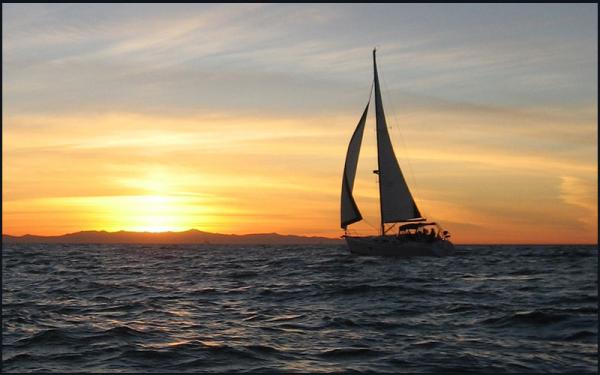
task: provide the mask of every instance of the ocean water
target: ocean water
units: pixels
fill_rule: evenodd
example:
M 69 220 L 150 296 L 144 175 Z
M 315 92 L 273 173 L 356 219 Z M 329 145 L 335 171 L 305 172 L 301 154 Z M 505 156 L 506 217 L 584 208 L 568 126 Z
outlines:
M 352 256 L 341 246 L 230 247 L 226 246 L 134 245 L 4 245 L 2 252 L 3 371 L 90 372 L 434 372 L 481 373 L 506 372 L 596 372 L 598 363 L 598 249 L 594 246 L 461 246 L 456 257 L 400 259 Z

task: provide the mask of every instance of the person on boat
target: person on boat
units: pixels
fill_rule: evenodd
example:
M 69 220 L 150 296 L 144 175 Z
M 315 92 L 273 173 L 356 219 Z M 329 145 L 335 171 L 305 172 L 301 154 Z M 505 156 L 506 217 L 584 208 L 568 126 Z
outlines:
M 416 233 L 415 240 L 420 242 L 424 240 L 426 237 L 425 229 L 421 228 L 416 231 Z
M 429 236 L 429 240 L 432 242 L 435 241 L 436 237 L 436 235 L 435 228 L 432 228 Z

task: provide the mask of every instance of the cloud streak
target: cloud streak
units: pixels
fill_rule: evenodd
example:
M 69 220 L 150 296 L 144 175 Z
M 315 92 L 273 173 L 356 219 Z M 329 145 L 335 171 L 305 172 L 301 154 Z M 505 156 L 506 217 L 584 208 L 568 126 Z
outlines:
M 171 227 L 178 211 L 190 226 L 196 220 L 216 231 L 256 231 L 252 222 L 268 231 L 337 236 L 341 169 L 349 137 L 367 98 L 372 75 L 371 48 L 380 45 L 379 61 L 385 106 L 396 152 L 417 200 L 432 217 L 450 223 L 458 241 L 526 241 L 542 237 L 557 241 L 586 237 L 594 220 L 587 220 L 582 228 L 562 231 L 553 218 L 575 218 L 579 209 L 597 221 L 597 213 L 582 205 L 597 191 L 597 40 L 596 4 L 477 5 L 361 4 L 346 5 L 200 4 L 27 5 L 3 4 L 3 168 L 3 201 L 11 204 L 4 213 L 12 233 L 24 233 L 33 219 L 48 233 L 55 233 L 83 222 L 91 227 L 95 216 L 109 229 L 109 206 L 137 207 L 145 199 L 170 212 Z M 375 168 L 374 139 L 370 117 L 356 182 L 357 200 L 369 222 L 378 222 L 377 188 L 371 171 Z M 205 210 L 202 221 L 184 209 L 201 203 L 189 193 L 207 197 L 232 215 L 225 217 Z M 64 201 L 71 211 L 61 220 L 50 220 L 48 212 Z M 517 234 L 517 226 L 529 228 L 530 234 Z

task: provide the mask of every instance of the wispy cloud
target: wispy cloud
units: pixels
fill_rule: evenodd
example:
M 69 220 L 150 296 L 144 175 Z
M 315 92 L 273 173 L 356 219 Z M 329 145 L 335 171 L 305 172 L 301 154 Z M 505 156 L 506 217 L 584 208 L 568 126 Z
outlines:
M 420 4 L 111 4 L 3 4 L 3 200 L 13 205 L 12 221 L 24 227 L 37 208 L 49 209 L 62 199 L 74 209 L 68 220 L 76 223 L 75 206 L 87 202 L 100 213 L 112 203 L 136 205 L 145 196 L 180 197 L 169 202 L 177 206 L 182 192 L 206 195 L 228 208 L 237 208 L 271 230 L 335 235 L 337 230 L 340 169 L 351 132 L 366 101 L 372 78 L 371 48 L 377 45 L 384 101 L 396 153 L 425 210 L 456 226 L 455 236 L 483 241 L 490 232 L 518 240 L 508 218 L 518 215 L 520 227 L 541 224 L 538 235 L 551 229 L 557 239 L 585 235 L 585 231 L 562 232 L 549 217 L 572 217 L 576 209 L 598 216 L 582 204 L 597 191 L 597 50 L 597 4 L 462 5 Z M 357 180 L 358 200 L 369 220 L 376 223 L 378 210 L 373 133 L 366 131 Z M 250 223 L 214 217 L 221 227 L 233 231 L 250 230 Z
M 560 198 L 568 205 L 576 206 L 580 211 L 576 215 L 578 221 L 584 224 L 585 228 L 590 231 L 596 232 L 598 216 L 597 185 L 597 181 L 585 180 L 581 178 L 570 176 L 561 176 L 560 191 Z

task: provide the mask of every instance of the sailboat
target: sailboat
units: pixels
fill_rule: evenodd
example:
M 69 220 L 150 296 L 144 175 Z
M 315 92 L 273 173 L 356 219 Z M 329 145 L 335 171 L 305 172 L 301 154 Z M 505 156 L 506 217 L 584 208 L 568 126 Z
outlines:
M 380 235 L 362 236 L 349 234 L 348 225 L 364 220 L 353 197 L 353 188 L 365 125 L 371 97 L 366 106 L 348 145 L 342 181 L 341 202 L 341 225 L 348 248 L 351 253 L 361 255 L 410 257 L 415 256 L 444 256 L 454 254 L 454 247 L 450 240 L 450 233 L 434 222 L 429 222 L 421 214 L 413 198 L 397 161 L 389 135 L 382 102 L 376 60 L 376 48 L 373 51 L 375 106 L 378 169 L 373 171 L 378 177 L 380 209 Z

